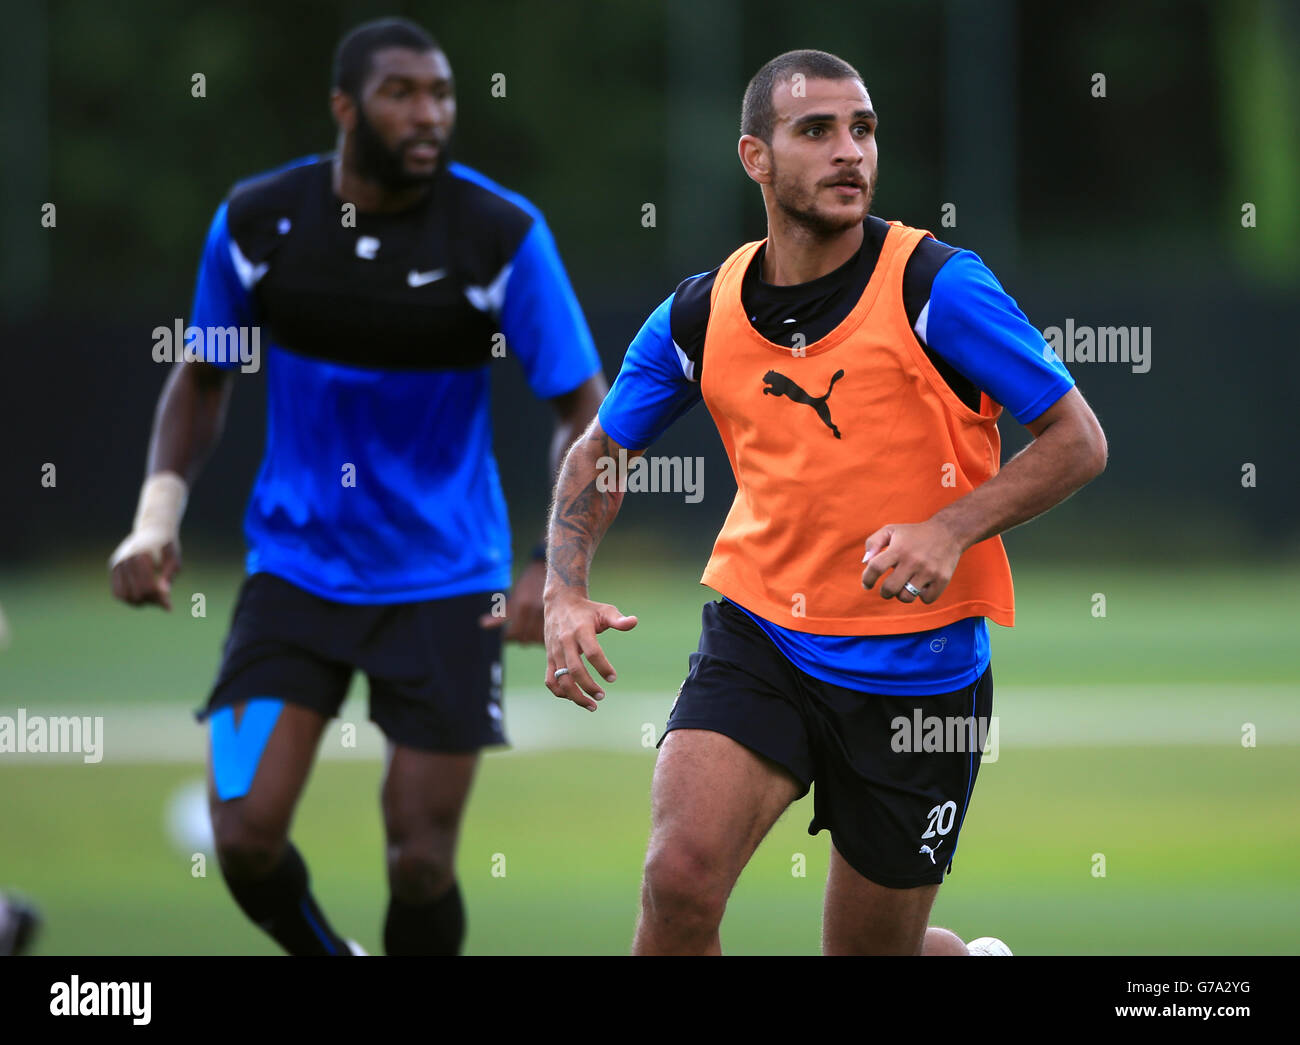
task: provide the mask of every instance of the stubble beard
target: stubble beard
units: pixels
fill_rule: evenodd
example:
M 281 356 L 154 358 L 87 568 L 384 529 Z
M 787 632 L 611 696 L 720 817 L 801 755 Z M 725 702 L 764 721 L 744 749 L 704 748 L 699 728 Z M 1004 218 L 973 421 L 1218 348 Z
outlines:
M 792 179 L 788 181 L 781 177 L 778 169 L 773 163 L 773 194 L 776 204 L 783 214 L 818 240 L 833 239 L 848 229 L 863 223 L 870 212 L 878 176 L 878 167 L 867 180 L 861 211 L 858 215 L 850 217 L 829 215 L 817 209 L 816 197 L 819 187 L 808 193 Z

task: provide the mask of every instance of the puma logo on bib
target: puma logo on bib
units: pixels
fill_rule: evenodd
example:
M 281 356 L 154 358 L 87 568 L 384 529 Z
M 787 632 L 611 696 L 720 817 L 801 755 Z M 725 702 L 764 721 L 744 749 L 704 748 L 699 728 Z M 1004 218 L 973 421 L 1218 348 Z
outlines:
M 842 438 L 839 429 L 832 422 L 827 401 L 836 382 L 845 375 L 842 369 L 833 374 L 825 395 L 818 397 L 811 396 L 790 378 L 771 369 L 762 377 L 765 384 L 763 395 L 784 396 L 795 402 L 806 404 L 813 408 L 817 415 L 832 432 L 837 439 Z

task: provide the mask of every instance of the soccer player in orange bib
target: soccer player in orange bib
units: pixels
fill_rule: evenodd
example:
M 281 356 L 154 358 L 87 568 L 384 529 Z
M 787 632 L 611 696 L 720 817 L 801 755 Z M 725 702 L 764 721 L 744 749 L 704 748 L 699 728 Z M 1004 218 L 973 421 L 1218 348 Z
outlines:
M 1002 941 L 986 937 L 969 944 L 927 922 L 969 806 L 993 706 L 987 618 L 1008 627 L 1015 623 L 1011 573 L 999 534 L 1052 508 L 1104 470 L 1107 443 L 1094 415 L 1040 335 L 976 255 L 869 213 L 877 170 L 876 115 L 860 74 L 843 60 L 819 51 L 794 51 L 775 58 L 756 73 L 744 96 L 739 155 L 746 174 L 761 187 L 768 219 L 768 239 L 743 245 L 713 271 L 689 278 L 652 314 L 630 347 L 616 383 L 559 476 L 551 524 L 546 599 L 547 688 L 591 711 L 605 695 L 603 685 L 616 677 L 595 636 L 608 628 L 630 630 L 637 619 L 587 597 L 588 569 L 597 544 L 619 510 L 623 491 L 595 481 L 603 460 L 641 453 L 678 417 L 703 398 L 726 448 L 739 490 L 701 580 L 724 597 L 704 607 L 701 639 L 661 740 L 652 790 L 652 821 L 634 949 L 638 953 L 720 953 L 719 925 L 735 880 L 783 810 L 816 784 L 812 833 L 829 828 L 832 846 L 824 909 L 823 949 L 826 954 L 1009 954 Z M 1034 435 L 1033 442 L 1001 469 L 997 422 L 1004 407 Z

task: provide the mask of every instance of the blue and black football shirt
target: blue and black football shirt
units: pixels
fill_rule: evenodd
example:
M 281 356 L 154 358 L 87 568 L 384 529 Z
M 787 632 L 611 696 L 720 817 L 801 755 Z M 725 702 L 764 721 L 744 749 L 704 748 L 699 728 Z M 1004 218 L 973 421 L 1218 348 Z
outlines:
M 270 572 L 323 597 L 347 603 L 397 603 L 509 588 L 511 563 L 507 511 L 493 454 L 489 396 L 490 366 L 502 353 L 521 362 L 533 393 L 546 400 L 572 391 L 600 371 L 594 344 L 542 214 L 527 201 L 459 163 L 443 169 L 419 203 L 399 213 L 356 214 L 350 222 L 332 189 L 331 156 L 308 158 L 238 184 L 216 212 L 204 249 L 190 321 L 196 327 L 260 326 L 261 363 L 267 374 L 269 415 L 264 456 L 245 515 L 248 573 Z

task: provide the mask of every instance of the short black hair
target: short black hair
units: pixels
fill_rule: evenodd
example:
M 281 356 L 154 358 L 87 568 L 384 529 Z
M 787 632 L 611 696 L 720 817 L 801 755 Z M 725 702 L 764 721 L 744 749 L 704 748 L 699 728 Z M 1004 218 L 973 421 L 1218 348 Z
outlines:
M 854 79 L 865 86 L 862 76 L 852 65 L 834 55 L 818 50 L 804 49 L 784 53 L 766 63 L 749 82 L 742 102 L 741 134 L 754 136 L 770 144 L 775 124 L 774 91 L 777 84 L 801 74 L 810 79 L 828 79 L 833 80 Z
M 434 37 L 420 26 L 404 18 L 389 17 L 364 23 L 350 30 L 340 41 L 335 52 L 332 75 L 332 86 L 357 98 L 370 71 L 374 52 L 388 47 L 403 47 L 422 52 L 442 49 Z

